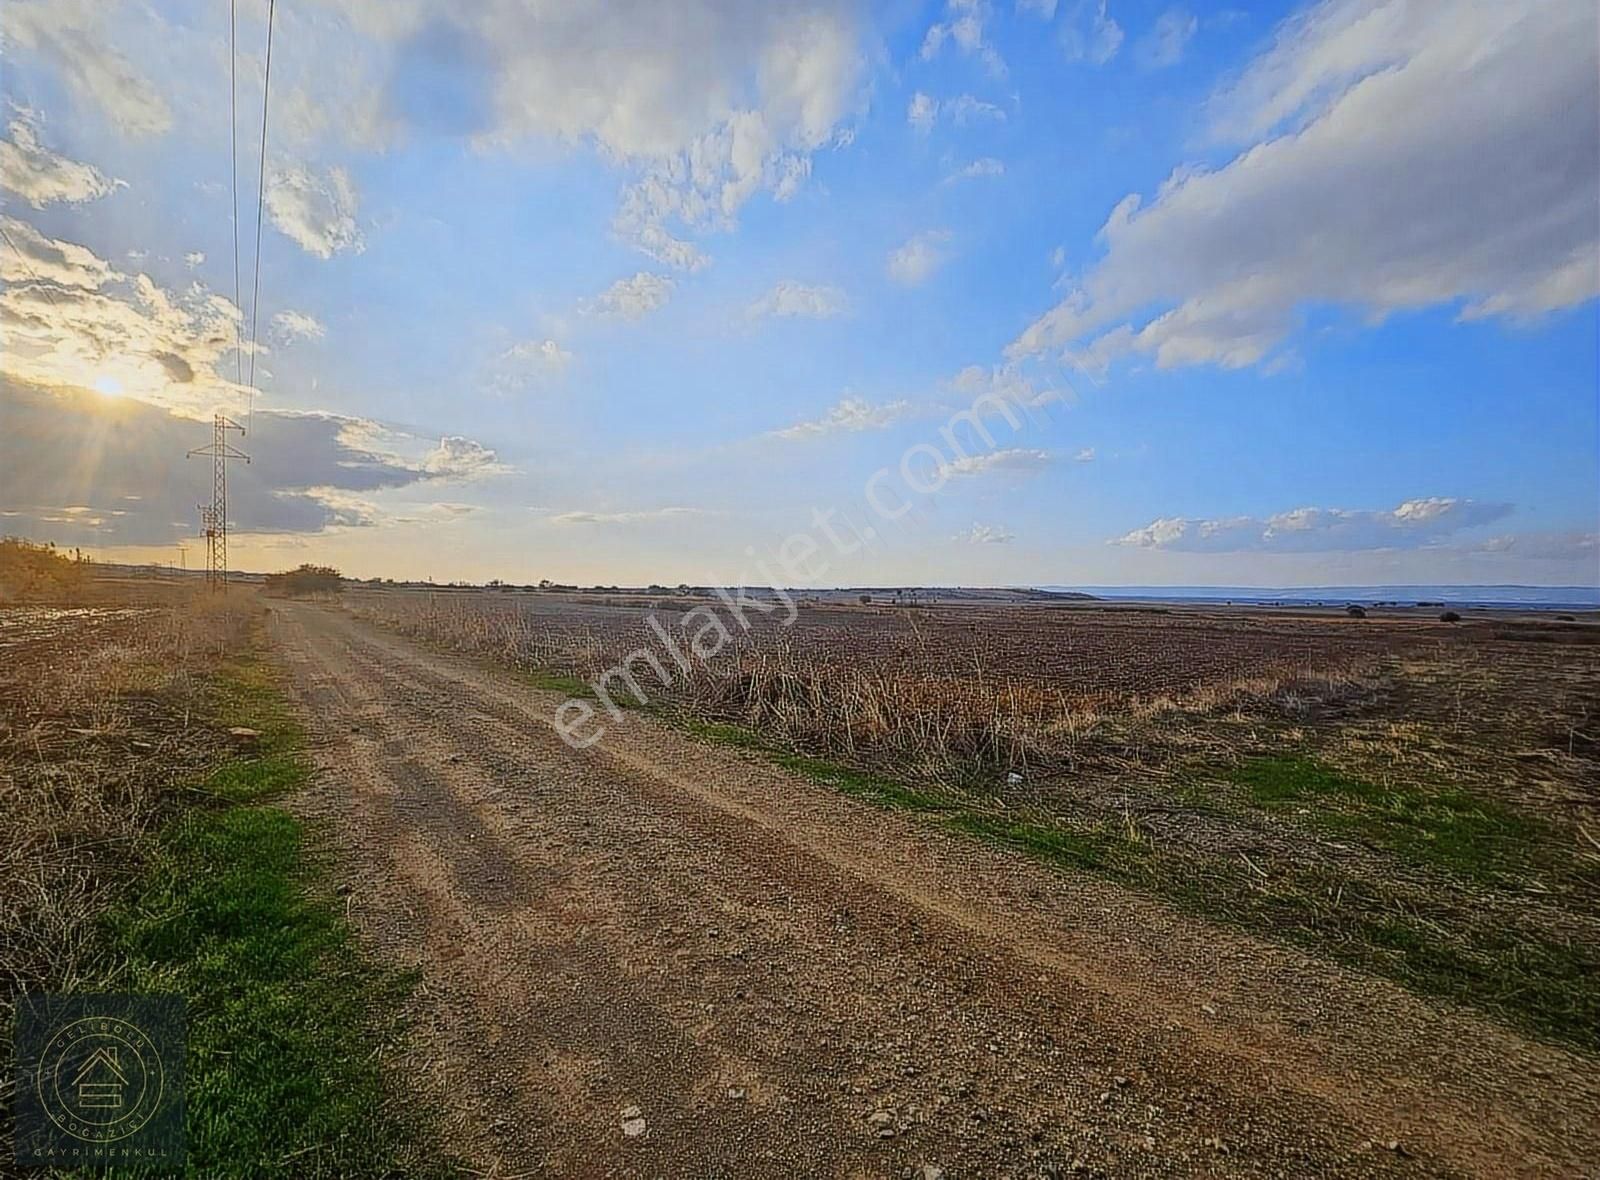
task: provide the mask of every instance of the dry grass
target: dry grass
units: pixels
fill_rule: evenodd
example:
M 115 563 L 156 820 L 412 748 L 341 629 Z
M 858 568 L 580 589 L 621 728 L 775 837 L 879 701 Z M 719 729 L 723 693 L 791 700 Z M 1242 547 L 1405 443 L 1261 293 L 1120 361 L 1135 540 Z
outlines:
M 197 596 L 158 607 L 106 612 L 103 616 L 59 611 L 53 632 L 48 611 L 35 611 L 26 635 L 0 650 L 0 1027 L 9 1030 L 14 993 L 42 989 L 71 992 L 107 972 L 97 922 L 110 897 L 136 867 L 141 846 L 163 814 L 172 785 L 202 769 L 218 753 L 215 729 L 199 722 L 203 673 L 242 642 L 250 611 L 241 603 Z
M 1192 670 L 1151 635 L 1163 629 L 1194 646 L 1186 624 L 1142 621 L 1131 631 L 1126 620 L 1035 615 L 1050 630 L 1033 648 L 1055 641 L 1072 650 L 1068 658 L 1017 646 L 1033 625 L 1027 614 L 1012 610 L 994 627 L 966 621 L 978 617 L 965 610 L 912 617 L 842 610 L 784 631 L 765 621 L 683 675 L 662 655 L 674 681 L 666 687 L 642 671 L 648 702 L 705 721 L 739 725 L 808 753 L 888 766 L 932 779 L 1079 767 L 1099 757 L 1124 760 L 1130 724 L 1154 734 L 1182 730 L 1189 722 L 1268 705 L 1277 713 L 1296 716 L 1353 690 L 1381 658 L 1379 646 L 1314 645 L 1298 631 L 1292 644 L 1253 631 L 1219 629 L 1218 653 L 1197 646 Z M 578 600 L 516 600 L 487 595 L 388 592 L 351 595 L 356 615 L 416 638 L 522 670 L 591 683 L 641 645 L 656 645 L 639 611 Z M 1143 682 L 1133 661 L 1141 647 L 1161 653 Z M 685 607 L 673 602 L 657 616 L 669 621 Z

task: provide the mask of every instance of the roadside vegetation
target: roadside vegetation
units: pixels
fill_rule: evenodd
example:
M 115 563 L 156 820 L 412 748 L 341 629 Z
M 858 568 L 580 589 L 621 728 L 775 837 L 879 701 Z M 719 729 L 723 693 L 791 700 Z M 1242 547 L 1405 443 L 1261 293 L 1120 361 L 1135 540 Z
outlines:
M 281 803 L 306 775 L 300 735 L 258 646 L 259 609 L 246 592 L 226 597 L 182 594 L 163 606 L 94 613 L 61 612 L 53 629 L 36 624 L 0 652 L 0 1028 L 0 1055 L 8 1055 L 16 993 L 122 991 L 181 995 L 188 1001 L 187 1171 L 197 1175 L 359 1176 L 449 1174 L 413 1101 L 389 1076 L 410 979 L 372 966 L 359 954 L 321 867 L 315 836 Z M 0 1106 L 10 1107 L 10 1073 L 0 1083 Z
M 1600 1052 L 1600 803 L 1592 719 L 1600 709 L 1600 648 L 1593 628 L 1385 627 L 1377 618 L 1298 627 L 1298 656 L 1284 659 L 1260 622 L 1217 622 L 1204 632 L 1191 621 L 1146 616 L 1134 634 L 1123 617 L 1037 615 L 1036 647 L 1055 635 L 1079 652 L 1152 651 L 1152 684 L 1138 692 L 1136 669 L 1118 664 L 1114 694 L 1094 672 L 1030 653 L 1014 660 L 1003 637 L 986 655 L 936 650 L 934 642 L 973 630 L 926 611 L 920 621 L 850 607 L 810 626 L 838 649 L 800 648 L 791 634 L 745 637 L 738 648 L 647 704 L 707 740 L 746 748 L 825 785 L 1076 871 L 1092 873 L 1162 897 L 1194 913 L 1285 941 L 1427 994 L 1470 1005 L 1542 1037 Z M 359 598 L 356 613 L 416 637 L 518 668 L 533 686 L 585 697 L 595 676 L 643 639 L 642 614 L 573 601 L 564 619 L 542 600 L 535 612 L 482 596 L 382 593 Z M 1172 661 L 1197 648 L 1197 632 L 1232 658 L 1201 652 L 1202 674 L 1188 675 Z M 914 630 L 911 647 L 874 631 Z
M 78 555 L 67 555 L 52 545 L 39 544 L 16 538 L 0 537 L 0 604 L 47 602 L 56 603 L 75 601 L 82 595 L 89 581 L 89 564 Z

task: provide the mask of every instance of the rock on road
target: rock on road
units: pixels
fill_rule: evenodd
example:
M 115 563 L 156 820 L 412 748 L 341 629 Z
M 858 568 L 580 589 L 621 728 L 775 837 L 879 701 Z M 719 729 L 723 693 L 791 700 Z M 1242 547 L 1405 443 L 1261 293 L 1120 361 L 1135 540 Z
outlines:
M 1580 1055 L 1528 1040 L 1472 1014 L 1225 928 L 1211 926 L 1096 878 L 1062 873 L 908 816 L 857 802 L 743 752 L 701 744 L 655 719 L 633 714 L 585 752 L 566 747 L 550 721 L 561 697 L 465 659 L 436 653 L 319 606 L 275 604 L 270 631 L 312 735 L 317 773 L 300 806 L 326 822 L 357 929 L 381 959 L 420 970 L 419 1030 L 406 1062 L 444 1106 L 460 1152 L 493 1175 L 970 1177 L 1056 1175 L 1586 1175 L 1600 1157 L 1600 1068 Z

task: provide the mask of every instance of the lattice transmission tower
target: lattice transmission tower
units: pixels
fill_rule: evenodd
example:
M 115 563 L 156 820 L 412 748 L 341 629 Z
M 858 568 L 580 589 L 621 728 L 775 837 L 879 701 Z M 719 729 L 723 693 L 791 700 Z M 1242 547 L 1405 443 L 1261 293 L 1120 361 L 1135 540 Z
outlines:
M 211 504 L 199 506 L 207 544 L 206 585 L 212 590 L 226 589 L 228 573 L 227 544 L 227 462 L 234 459 L 241 459 L 248 463 L 250 457 L 227 442 L 228 430 L 237 430 L 243 437 L 245 428 L 218 412 L 213 419 L 213 439 L 210 444 L 188 451 L 186 457 L 213 457 L 213 495 Z

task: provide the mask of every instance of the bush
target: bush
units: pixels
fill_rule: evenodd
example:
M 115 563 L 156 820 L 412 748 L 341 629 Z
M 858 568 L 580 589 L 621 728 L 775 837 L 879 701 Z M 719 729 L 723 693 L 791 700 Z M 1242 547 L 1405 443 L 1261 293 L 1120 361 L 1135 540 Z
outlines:
M 269 594 L 290 597 L 307 597 L 338 594 L 342 591 L 343 579 L 339 571 L 332 567 L 304 564 L 291 571 L 266 575 L 266 589 Z
M 1359 605 L 1352 604 L 1346 607 L 1346 611 L 1347 615 L 1353 618 L 1363 618 L 1367 617 L 1367 611 Z
M 20 538 L 0 538 L 0 603 L 27 602 L 58 602 L 74 599 L 81 594 L 88 580 L 88 560 L 79 555 L 68 557 L 52 544 L 37 544 Z
M 1461 621 L 1461 615 L 1457 612 L 1453 610 L 1446 610 L 1439 615 L 1440 621 L 1447 623 L 1456 623 Z

